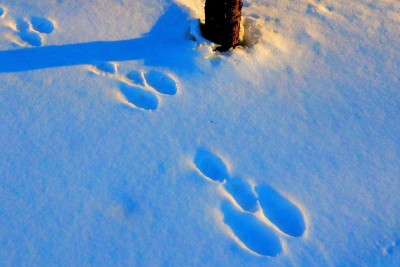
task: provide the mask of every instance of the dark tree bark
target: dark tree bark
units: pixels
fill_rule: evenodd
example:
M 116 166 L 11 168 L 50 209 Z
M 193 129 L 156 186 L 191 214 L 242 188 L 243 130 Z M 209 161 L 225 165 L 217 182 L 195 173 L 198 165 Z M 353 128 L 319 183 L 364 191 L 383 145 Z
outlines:
M 205 24 L 203 28 L 203 35 L 208 39 L 215 43 L 222 45 L 218 50 L 222 51 L 226 51 L 233 47 L 236 47 L 239 43 L 239 39 L 241 16 L 241 10 L 243 5 L 242 0 L 206 0 L 205 9 Z

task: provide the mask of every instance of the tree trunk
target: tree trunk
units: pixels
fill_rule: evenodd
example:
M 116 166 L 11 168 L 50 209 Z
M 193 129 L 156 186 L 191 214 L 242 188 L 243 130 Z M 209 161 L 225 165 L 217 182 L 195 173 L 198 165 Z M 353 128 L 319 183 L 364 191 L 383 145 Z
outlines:
M 203 35 L 208 39 L 215 43 L 219 44 L 222 46 L 217 50 L 222 51 L 226 51 L 233 47 L 234 49 L 239 43 L 239 39 L 241 16 L 241 10 L 243 5 L 242 0 L 206 0 L 205 9 L 205 24 L 203 28 Z

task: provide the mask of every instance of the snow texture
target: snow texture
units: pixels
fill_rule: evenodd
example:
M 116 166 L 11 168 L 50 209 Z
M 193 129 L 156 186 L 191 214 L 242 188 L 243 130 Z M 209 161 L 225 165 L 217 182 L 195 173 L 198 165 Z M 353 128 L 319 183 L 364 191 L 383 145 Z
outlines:
M 243 45 L 225 53 L 214 52 L 216 46 L 201 36 L 200 25 L 204 18 L 204 0 L 95 0 L 89 1 L 41 0 L 0 1 L 0 266 L 400 266 L 400 37 L 400 5 L 398 0 L 372 1 L 308 0 L 290 1 L 245 0 L 243 10 Z

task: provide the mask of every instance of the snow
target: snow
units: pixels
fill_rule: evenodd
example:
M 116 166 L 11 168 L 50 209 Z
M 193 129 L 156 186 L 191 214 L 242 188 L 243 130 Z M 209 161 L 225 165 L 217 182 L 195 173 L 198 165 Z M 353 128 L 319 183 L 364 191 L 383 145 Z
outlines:
M 357 0 L 244 1 L 244 41 L 247 46 L 225 53 L 213 53 L 214 46 L 199 36 L 198 19 L 204 19 L 202 0 L 97 0 L 89 1 L 18 0 L 0 2 L 0 266 L 398 266 L 400 262 L 400 123 L 400 41 L 399 37 L 400 5 L 396 0 L 375 1 Z

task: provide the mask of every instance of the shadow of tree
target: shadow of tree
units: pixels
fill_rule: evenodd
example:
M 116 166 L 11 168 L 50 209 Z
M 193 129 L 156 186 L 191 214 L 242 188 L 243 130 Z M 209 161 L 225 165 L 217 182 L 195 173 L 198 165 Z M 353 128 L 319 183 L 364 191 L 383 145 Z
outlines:
M 145 65 L 150 66 L 161 66 L 170 68 L 191 71 L 194 67 L 194 58 L 196 53 L 193 47 L 195 43 L 185 38 L 185 31 L 188 26 L 189 15 L 180 7 L 176 3 L 171 3 L 164 14 L 159 19 L 153 27 L 150 32 L 139 38 L 130 40 L 108 41 L 99 41 L 75 44 L 48 46 L 32 48 L 27 48 L 14 50 L 0 51 L 0 73 L 20 72 L 41 69 L 91 64 L 101 61 L 112 61 L 117 62 L 133 60 L 143 60 Z

